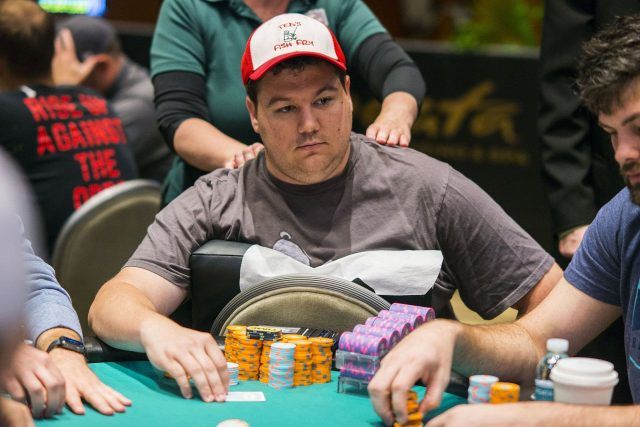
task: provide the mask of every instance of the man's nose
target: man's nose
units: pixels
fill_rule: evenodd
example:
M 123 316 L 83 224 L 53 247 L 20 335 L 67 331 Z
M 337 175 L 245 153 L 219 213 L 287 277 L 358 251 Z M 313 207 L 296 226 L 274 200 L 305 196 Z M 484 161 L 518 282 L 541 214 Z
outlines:
M 636 162 L 640 161 L 640 136 L 634 135 L 626 135 L 619 137 L 617 146 L 615 150 L 615 158 L 618 164 L 621 166 L 630 161 Z
M 319 129 L 319 122 L 314 111 L 312 107 L 308 106 L 300 109 L 299 122 L 299 133 L 303 134 L 316 133 Z

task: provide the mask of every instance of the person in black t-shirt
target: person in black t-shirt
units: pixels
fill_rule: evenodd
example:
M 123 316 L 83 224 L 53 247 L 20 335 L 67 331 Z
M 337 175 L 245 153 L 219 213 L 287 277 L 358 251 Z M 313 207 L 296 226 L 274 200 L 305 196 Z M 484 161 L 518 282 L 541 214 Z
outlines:
M 54 28 L 39 17 L 25 16 L 17 22 L 10 22 L 3 17 L 4 24 L 0 22 L 0 42 L 3 46 L 0 52 L 0 144 L 8 151 L 22 168 L 33 188 L 44 221 L 47 244 L 50 252 L 59 232 L 67 218 L 93 195 L 104 189 L 137 176 L 133 157 L 120 118 L 115 116 L 104 98 L 89 89 L 78 87 L 52 87 L 51 62 L 54 51 Z

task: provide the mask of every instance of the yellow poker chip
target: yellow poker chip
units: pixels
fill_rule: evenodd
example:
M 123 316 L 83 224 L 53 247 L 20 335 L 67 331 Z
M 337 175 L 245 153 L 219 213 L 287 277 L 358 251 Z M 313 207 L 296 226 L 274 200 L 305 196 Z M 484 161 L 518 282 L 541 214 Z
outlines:
M 283 334 L 282 337 L 282 341 L 285 342 L 289 342 L 299 340 L 306 340 L 307 338 L 306 336 L 299 334 Z
M 328 346 L 332 346 L 334 342 L 333 339 L 329 338 L 321 337 L 313 337 L 308 340 L 317 345 L 325 347 Z

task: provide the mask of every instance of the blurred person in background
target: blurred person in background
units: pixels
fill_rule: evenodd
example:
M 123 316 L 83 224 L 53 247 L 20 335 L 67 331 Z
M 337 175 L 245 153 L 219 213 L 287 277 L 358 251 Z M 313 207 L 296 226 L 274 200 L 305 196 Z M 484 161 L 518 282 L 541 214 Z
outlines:
M 56 84 L 63 85 L 83 85 L 95 90 L 107 99 L 115 112 L 122 121 L 141 178 L 162 182 L 171 166 L 173 155 L 163 140 L 156 123 L 153 96 L 153 87 L 147 70 L 129 59 L 123 52 L 115 29 L 105 20 L 84 16 L 75 16 L 57 23 L 58 35 L 56 42 L 56 53 L 53 65 L 53 77 Z
M 252 31 L 264 21 L 283 13 L 300 13 L 313 17 L 331 28 L 344 50 L 354 79 L 365 82 L 382 104 L 380 113 L 365 134 L 382 144 L 408 146 L 411 138 L 410 131 L 425 93 L 425 84 L 418 68 L 405 52 L 394 42 L 375 16 L 361 0 L 247 0 L 243 1 L 167 0 L 162 5 L 151 50 L 151 67 L 156 96 L 157 117 L 163 137 L 178 155 L 165 183 L 163 200 L 166 204 L 192 185 L 199 176 L 222 167 L 238 168 L 262 149 L 259 136 L 253 131 L 245 105 L 245 90 L 238 71 L 243 48 Z M 283 36 L 295 41 L 295 32 L 283 30 Z
M 7 0 L 0 3 L 0 106 L 0 144 L 20 166 L 32 186 L 45 227 L 46 242 L 50 251 L 53 249 L 58 233 L 69 216 L 93 195 L 120 182 L 138 177 L 132 154 L 120 119 L 115 116 L 104 98 L 92 90 L 79 87 L 54 87 L 51 75 L 51 64 L 54 52 L 55 29 L 51 17 L 30 0 Z

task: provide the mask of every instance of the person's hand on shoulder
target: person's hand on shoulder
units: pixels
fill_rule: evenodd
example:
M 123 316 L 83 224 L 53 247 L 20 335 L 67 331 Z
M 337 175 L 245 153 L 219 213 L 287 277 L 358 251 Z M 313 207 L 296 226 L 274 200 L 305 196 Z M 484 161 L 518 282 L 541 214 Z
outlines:
M 234 156 L 225 162 L 224 167 L 227 168 L 235 169 L 239 168 L 244 165 L 244 163 L 250 160 L 255 158 L 258 154 L 264 148 L 263 144 L 259 143 L 255 143 L 249 146 L 248 146 L 241 151 L 234 154 Z
M 33 427 L 34 425 L 33 419 L 28 407 L 22 403 L 14 401 L 8 398 L 4 398 L 0 397 L 0 426 L 5 427 Z
M 382 360 L 379 370 L 369 384 L 368 389 L 375 410 L 387 425 L 392 425 L 395 420 L 401 424 L 407 420 L 407 393 L 420 378 L 427 388 L 427 392 L 420 406 L 420 411 L 424 413 L 438 406 L 449 380 L 458 325 L 451 321 L 435 320 L 418 328 L 400 341 L 398 345 L 388 354 Z
M 156 368 L 167 373 L 178 383 L 182 396 L 188 399 L 192 397 L 192 391 L 190 379 L 192 379 L 203 401 L 208 402 L 225 400 L 228 389 L 229 379 L 225 358 L 211 334 L 182 327 L 165 317 L 159 315 L 145 322 L 141 329 L 141 342 L 150 361 Z
M 112 415 L 116 412 L 124 412 L 126 406 L 131 406 L 131 401 L 102 382 L 89 367 L 83 355 L 63 348 L 56 348 L 50 351 L 50 356 L 56 366 L 62 374 L 66 384 L 65 389 L 66 403 L 73 412 L 80 415 L 85 413 L 82 400 L 86 401 L 96 410 L 105 415 Z
M 576 228 L 564 236 L 559 240 L 559 244 L 558 248 L 561 255 L 567 258 L 572 258 L 578 249 L 581 243 L 588 228 L 588 225 L 584 225 Z
M 94 56 L 87 58 L 81 63 L 76 56 L 75 45 L 71 32 L 67 29 L 62 29 L 55 40 L 55 52 L 52 61 L 52 75 L 54 83 L 56 86 L 67 85 L 74 86 L 79 85 L 90 75 L 98 61 L 98 57 Z
M 411 128 L 417 116 L 418 109 L 417 103 L 411 94 L 403 92 L 395 92 L 388 95 L 383 101 L 381 110 L 377 118 L 366 130 L 366 136 L 381 144 L 393 146 L 398 145 L 402 147 L 408 147 L 411 139 Z
M 62 410 L 65 402 L 65 381 L 62 374 L 47 353 L 25 343 L 21 343 L 15 352 L 10 366 L 0 377 L 0 388 L 8 393 L 13 400 L 30 405 L 32 414 L 34 418 L 50 417 Z

